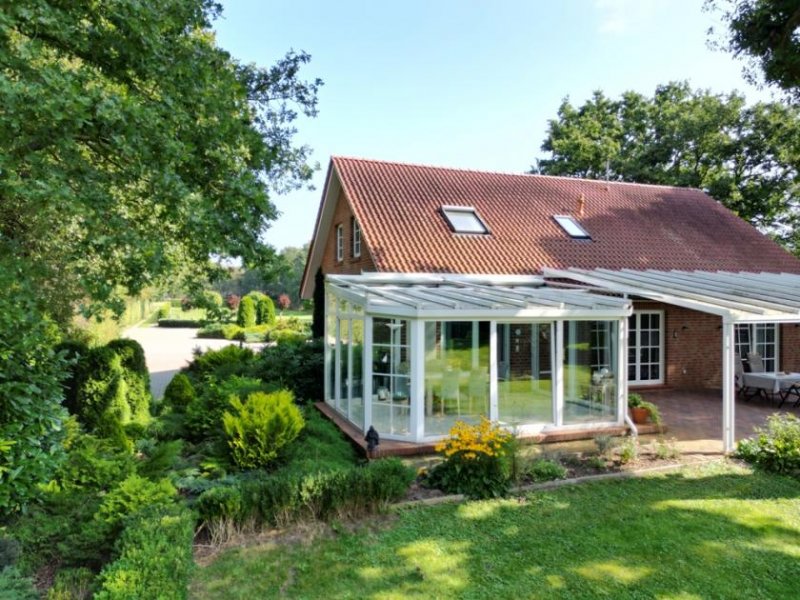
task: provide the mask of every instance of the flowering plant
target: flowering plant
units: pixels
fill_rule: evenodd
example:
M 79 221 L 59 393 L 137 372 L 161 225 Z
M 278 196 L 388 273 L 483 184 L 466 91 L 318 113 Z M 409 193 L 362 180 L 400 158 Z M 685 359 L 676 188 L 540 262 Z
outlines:
M 502 496 L 507 492 L 511 478 L 511 465 L 513 458 L 514 436 L 483 416 L 478 424 L 473 425 L 457 421 L 450 431 L 450 437 L 436 446 L 436 451 L 443 455 L 444 461 L 432 470 L 429 477 L 429 483 L 449 493 L 461 493 L 471 498 L 486 498 Z

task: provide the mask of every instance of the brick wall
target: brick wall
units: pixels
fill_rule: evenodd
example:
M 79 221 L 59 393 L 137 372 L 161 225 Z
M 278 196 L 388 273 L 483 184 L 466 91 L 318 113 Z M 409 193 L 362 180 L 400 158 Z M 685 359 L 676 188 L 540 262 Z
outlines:
M 780 369 L 785 371 L 800 372 L 800 324 L 785 324 L 780 326 Z
M 327 239 L 321 264 L 323 273 L 328 274 L 358 274 L 365 272 L 375 271 L 375 265 L 362 233 L 361 256 L 357 258 L 353 256 L 353 247 L 352 243 L 353 233 L 352 219 L 353 213 L 343 191 L 339 196 L 333 218 L 331 228 L 327 235 Z M 339 224 L 343 225 L 344 235 L 344 257 L 343 261 L 337 261 L 336 250 L 336 229 Z

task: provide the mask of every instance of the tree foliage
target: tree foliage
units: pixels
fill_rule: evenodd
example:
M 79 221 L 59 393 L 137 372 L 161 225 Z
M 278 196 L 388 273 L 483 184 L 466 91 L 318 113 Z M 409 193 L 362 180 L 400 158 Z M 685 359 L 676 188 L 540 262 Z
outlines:
M 310 179 L 309 150 L 292 144 L 297 112 L 315 115 L 319 81 L 299 81 L 297 72 L 309 59 L 308 54 L 290 52 L 270 68 L 241 64 L 217 46 L 209 26 L 221 8 L 211 0 L 110 0 L 102 3 L 85 0 L 23 0 L 5 4 L 0 14 L 0 121 L 0 256 L 21 256 L 27 261 L 26 277 L 35 278 L 37 290 L 52 312 L 66 320 L 76 300 L 88 298 L 97 310 L 102 305 L 118 307 L 121 293 L 135 294 L 144 287 L 178 271 L 187 276 L 212 269 L 208 254 L 243 257 L 246 263 L 268 260 L 273 252 L 261 237 L 276 212 L 267 192 L 295 187 Z
M 759 103 L 748 107 L 740 94 L 718 95 L 705 90 L 691 90 L 687 83 L 671 83 L 658 87 L 651 98 L 628 91 L 618 99 L 609 98 L 599 91 L 577 109 L 566 98 L 560 106 L 557 118 L 549 122 L 548 134 L 541 148 L 551 156 L 538 162 L 538 171 L 545 174 L 702 188 L 743 218 L 774 234 L 791 248 L 797 247 L 793 232 L 798 218 L 796 200 L 800 182 L 800 112 L 798 108 L 778 103 Z
M 759 82 L 759 73 L 766 83 L 777 86 L 800 99 L 800 4 L 795 0 L 706 0 L 706 9 L 721 11 L 724 22 L 728 25 L 728 31 L 721 45 L 736 57 L 746 59 L 749 64 L 745 71 L 746 77 L 752 82 Z

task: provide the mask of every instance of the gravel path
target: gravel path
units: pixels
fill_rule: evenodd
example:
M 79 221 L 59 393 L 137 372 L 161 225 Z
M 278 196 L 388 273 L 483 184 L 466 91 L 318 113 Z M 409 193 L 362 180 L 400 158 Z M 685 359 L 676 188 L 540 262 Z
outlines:
M 233 344 L 240 343 L 235 341 L 211 339 L 199 339 L 195 337 L 198 329 L 170 328 L 148 327 L 134 327 L 124 332 L 123 336 L 138 341 L 144 349 L 147 365 L 151 378 L 151 392 L 156 399 L 163 397 L 164 390 L 174 375 L 191 361 L 193 357 L 193 350 L 198 347 L 204 351 L 211 349 L 217 349 Z M 247 344 L 255 350 L 259 350 L 264 344 Z

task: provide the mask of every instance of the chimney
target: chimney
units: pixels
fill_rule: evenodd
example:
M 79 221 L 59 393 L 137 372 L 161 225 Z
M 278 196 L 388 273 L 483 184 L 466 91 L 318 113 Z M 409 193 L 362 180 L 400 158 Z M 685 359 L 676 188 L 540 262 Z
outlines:
M 585 197 L 582 192 L 577 199 L 577 203 L 576 216 L 580 218 L 584 216 L 585 202 Z

